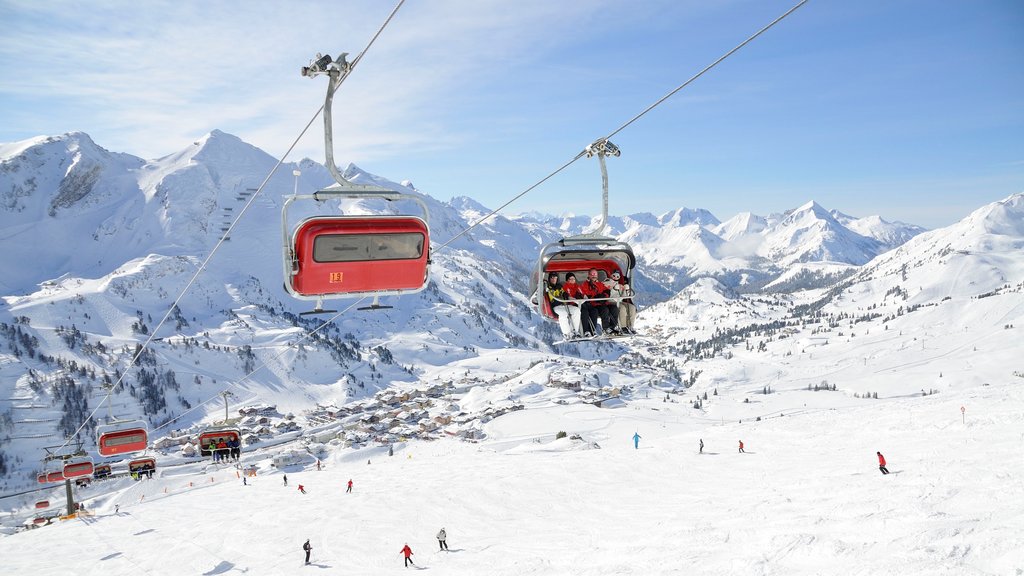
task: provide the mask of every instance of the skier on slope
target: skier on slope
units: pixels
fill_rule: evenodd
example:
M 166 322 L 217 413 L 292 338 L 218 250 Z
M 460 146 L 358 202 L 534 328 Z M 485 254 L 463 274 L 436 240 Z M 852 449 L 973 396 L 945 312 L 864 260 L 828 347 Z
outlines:
M 312 548 L 309 540 L 307 539 L 302 548 L 305 552 L 305 564 L 310 564 L 310 556 Z
M 303 485 L 299 484 L 298 487 L 298 491 L 302 493 L 302 494 L 306 494 L 306 492 Z
M 353 485 L 353 481 L 350 479 L 347 484 L 347 488 L 346 493 L 351 493 L 352 491 Z
M 701 455 L 703 452 L 703 450 L 704 444 L 702 439 L 700 439 L 699 452 Z
M 739 447 L 738 452 L 741 453 L 745 453 L 744 448 L 744 444 L 742 440 L 739 440 Z
M 415 565 L 411 558 L 413 553 L 407 542 L 399 553 L 404 555 L 405 567 L 407 567 L 411 564 Z
M 634 445 L 635 449 L 638 449 L 639 439 L 640 441 L 641 437 L 638 433 L 638 430 L 634 435 L 633 439 L 634 441 Z
M 884 457 L 880 452 L 876 452 L 878 459 L 879 464 L 879 468 L 883 475 L 890 474 L 886 466 L 886 461 Z
M 436 536 L 439 542 L 440 550 L 448 550 L 448 546 L 446 542 L 446 532 L 443 526 Z
M 283 484 L 286 488 L 288 485 L 287 476 L 285 473 L 283 476 Z

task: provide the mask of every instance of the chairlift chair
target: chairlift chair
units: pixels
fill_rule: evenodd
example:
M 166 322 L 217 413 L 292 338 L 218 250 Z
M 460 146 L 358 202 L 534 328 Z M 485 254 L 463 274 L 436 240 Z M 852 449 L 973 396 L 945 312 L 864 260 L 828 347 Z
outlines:
M 543 290 L 549 276 L 556 272 L 563 283 L 566 275 L 572 272 L 580 282 L 585 280 L 590 269 L 596 269 L 602 282 L 615 272 L 619 272 L 626 278 L 631 278 L 636 264 L 636 259 L 632 249 L 627 243 L 611 238 L 582 235 L 566 238 L 544 246 L 541 250 L 537 268 L 530 278 L 530 294 L 537 294 L 538 312 L 546 319 L 557 322 L 557 317 L 553 312 L 547 299 L 543 297 Z
M 428 283 L 430 255 L 429 211 L 424 201 L 416 195 L 401 193 L 378 186 L 353 183 L 343 177 L 334 162 L 332 106 L 334 92 L 350 71 L 352 66 L 342 53 L 336 60 L 318 54 L 316 59 L 301 71 L 303 76 L 312 77 L 325 74 L 329 79 L 324 107 L 325 165 L 337 183 L 310 195 L 298 195 L 297 190 L 286 200 L 282 209 L 282 225 L 285 289 L 293 298 L 317 301 L 313 313 L 326 313 L 322 306 L 325 299 L 373 296 L 375 304 L 371 308 L 385 308 L 377 303 L 379 297 L 412 293 L 423 290 Z M 304 220 L 292 229 L 287 218 L 289 205 L 296 200 L 361 199 L 409 200 L 420 204 L 424 217 L 405 214 L 392 216 L 360 215 L 317 216 Z
M 99 464 L 94 467 L 93 478 L 97 480 L 105 479 L 111 475 L 112 469 L 109 464 Z
M 38 509 L 44 509 L 49 508 L 50 504 L 48 500 L 43 500 L 41 501 L 37 501 L 35 504 L 35 508 Z
M 147 425 L 141 421 L 132 421 L 130 422 L 117 422 L 97 427 L 97 449 L 100 455 L 107 456 L 145 451 L 148 444 Z
M 95 469 L 92 460 L 86 459 L 66 462 L 63 467 L 63 478 L 68 479 L 91 475 Z
M 155 458 L 151 457 L 144 457 L 129 461 L 129 473 L 143 473 L 155 471 L 157 467 Z
M 618 270 L 627 280 L 632 278 L 636 260 L 633 250 L 628 243 L 604 235 L 608 217 L 608 179 L 605 156 L 620 156 L 620 149 L 603 137 L 590 145 L 583 151 L 588 157 L 598 156 L 602 178 L 602 213 L 601 218 L 592 232 L 568 237 L 541 247 L 536 269 L 531 276 L 529 292 L 536 301 L 540 315 L 547 320 L 558 321 L 543 293 L 548 278 L 551 273 L 559 273 L 559 281 L 564 281 L 566 273 L 573 272 L 580 282 L 585 280 L 590 269 L 597 269 L 601 282 Z
M 200 433 L 197 439 L 199 446 L 199 451 L 202 456 L 212 456 L 214 452 L 207 448 L 210 442 L 213 441 L 215 445 L 221 440 L 227 441 L 236 440 L 241 448 L 241 434 L 239 428 L 227 427 L 213 427 L 207 429 Z

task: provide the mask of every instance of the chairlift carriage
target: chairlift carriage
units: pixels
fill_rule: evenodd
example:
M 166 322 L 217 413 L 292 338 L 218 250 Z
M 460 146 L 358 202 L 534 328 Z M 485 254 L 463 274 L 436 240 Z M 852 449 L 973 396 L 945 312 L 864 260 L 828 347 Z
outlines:
M 317 301 L 314 310 L 307 313 L 325 313 L 322 304 L 325 299 L 373 296 L 373 308 L 380 308 L 378 297 L 413 293 L 423 290 L 428 282 L 430 257 L 429 210 L 421 198 L 373 185 L 355 184 L 344 178 L 338 170 L 333 158 L 332 103 L 334 92 L 352 68 L 342 53 L 336 61 L 318 54 L 318 59 L 301 71 L 304 76 L 329 75 L 329 82 L 324 108 L 326 166 L 337 183 L 310 195 L 298 195 L 297 188 L 282 207 L 282 227 L 285 288 L 294 298 Z M 288 208 L 294 201 L 313 200 L 319 202 L 331 199 L 363 199 L 408 200 L 418 203 L 425 217 L 410 215 L 357 215 L 316 216 L 305 219 L 292 228 L 288 220 Z
M 109 464 L 99 464 L 94 467 L 93 478 L 97 480 L 105 479 L 111 475 L 112 469 Z
M 94 467 L 92 460 L 88 459 L 80 459 L 78 460 L 69 461 L 64 464 L 62 474 L 65 479 L 74 478 L 93 475 Z
M 629 244 L 612 237 L 604 236 L 608 214 L 608 181 L 605 156 L 620 156 L 619 148 L 606 139 L 601 139 L 588 146 L 585 151 L 588 156 L 598 156 L 602 175 L 603 199 L 602 218 L 593 232 L 567 237 L 542 247 L 535 272 L 531 275 L 529 293 L 535 296 L 539 312 L 543 318 L 553 321 L 558 321 L 544 293 L 545 282 L 551 274 L 557 273 L 560 282 L 564 282 L 566 275 L 571 272 L 578 278 L 586 278 L 589 270 L 596 269 L 602 282 L 617 271 L 625 278 L 631 280 L 636 263 L 635 255 Z
M 544 283 L 551 274 L 557 274 L 560 282 L 564 282 L 566 275 L 571 272 L 578 278 L 585 279 L 590 269 L 597 269 L 600 282 L 612 276 L 613 272 L 618 272 L 625 278 L 631 278 L 636 262 L 632 249 L 627 243 L 618 241 L 613 238 L 604 238 L 588 236 L 572 236 L 547 245 L 542 248 L 537 270 L 530 278 L 530 294 L 536 294 L 544 289 Z M 541 294 L 537 299 L 539 312 L 546 319 L 557 321 L 557 317 L 551 309 L 550 304 Z
M 47 500 L 43 500 L 41 501 L 37 501 L 35 504 L 35 508 L 38 509 L 44 509 L 49 508 L 50 504 L 51 503 Z
M 136 478 L 144 474 L 151 476 L 157 467 L 155 458 L 151 457 L 144 457 L 129 461 L 129 474 Z
M 107 456 L 145 451 L 148 444 L 148 437 L 146 423 L 139 421 L 131 422 L 118 422 L 97 427 L 97 449 L 100 455 Z
M 205 457 L 212 456 L 216 450 L 209 449 L 211 441 L 215 448 L 222 440 L 226 444 L 234 440 L 240 450 L 241 445 L 241 433 L 238 428 L 228 427 L 217 427 L 215 428 L 209 428 L 200 433 L 197 440 L 199 444 L 199 450 L 201 455 Z

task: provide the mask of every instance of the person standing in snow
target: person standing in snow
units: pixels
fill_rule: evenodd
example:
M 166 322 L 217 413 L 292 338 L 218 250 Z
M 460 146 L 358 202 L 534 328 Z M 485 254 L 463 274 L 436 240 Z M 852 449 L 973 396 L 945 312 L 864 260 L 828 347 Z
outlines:
M 641 436 L 636 432 L 633 437 L 635 450 L 636 449 L 638 449 L 639 440 L 641 439 Z
M 443 526 L 436 536 L 439 542 L 440 550 L 448 550 L 448 547 L 446 543 L 446 532 Z
M 286 488 L 288 485 L 287 475 L 285 473 L 283 476 L 283 484 Z
M 701 455 L 703 452 L 703 450 L 704 444 L 702 439 L 700 439 L 699 452 Z
M 243 485 L 247 485 L 247 477 L 243 475 L 242 480 L 243 478 Z
M 305 564 L 310 564 L 310 556 L 312 548 L 309 540 L 307 539 L 302 548 L 305 552 Z
M 739 453 L 745 453 L 744 448 L 744 444 L 742 440 L 739 440 L 739 450 L 738 448 Z
M 407 567 L 411 564 L 415 565 L 411 558 L 413 553 L 407 542 L 399 553 L 404 555 L 405 567 Z
M 876 452 L 878 459 L 879 464 L 879 468 L 883 475 L 890 474 L 886 466 L 886 461 L 884 457 L 880 452 Z
M 317 470 L 320 471 L 321 471 L 321 463 L 319 459 L 317 459 L 316 464 Z
M 352 493 L 353 483 L 352 479 L 350 479 L 347 484 L 346 494 L 347 493 Z
M 299 490 L 302 494 L 306 494 L 305 490 L 303 485 L 299 484 L 298 487 L 298 492 Z
M 388 455 L 391 456 L 393 456 L 394 452 L 393 451 L 393 445 L 389 445 Z

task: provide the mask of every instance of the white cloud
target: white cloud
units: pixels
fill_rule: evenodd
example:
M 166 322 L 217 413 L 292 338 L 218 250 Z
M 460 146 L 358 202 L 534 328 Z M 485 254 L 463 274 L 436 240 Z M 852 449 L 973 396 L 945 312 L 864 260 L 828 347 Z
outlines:
M 215 127 L 236 134 L 273 154 L 283 152 L 323 101 L 327 80 L 300 78 L 298 71 L 318 50 L 333 54 L 349 50 L 351 61 L 364 47 L 394 5 L 373 1 L 307 3 L 296 7 L 270 2 L 248 2 L 244 6 L 215 3 L 148 2 L 142 5 L 120 2 L 86 5 L 65 3 L 9 4 L 6 19 L 16 24 L 0 38 L 0 58 L 6 61 L 0 96 L 32 103 L 19 109 L 7 126 L 34 133 L 57 133 L 76 129 L 90 133 L 103 146 L 151 158 L 171 152 Z M 413 147 L 448 147 L 469 136 L 443 129 L 444 123 L 457 116 L 466 98 L 511 70 L 536 65 L 553 45 L 567 41 L 574 24 L 600 8 L 598 4 L 576 5 L 542 2 L 508 3 L 451 1 L 405 4 L 334 99 L 338 161 L 362 161 L 399 154 Z M 322 158 L 320 120 L 298 149 L 298 155 Z

